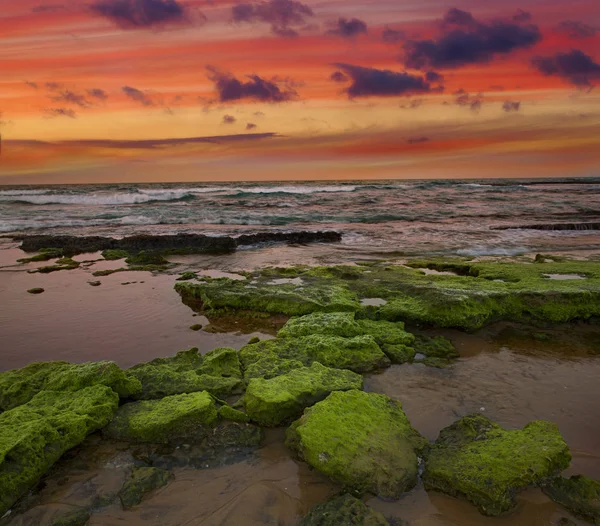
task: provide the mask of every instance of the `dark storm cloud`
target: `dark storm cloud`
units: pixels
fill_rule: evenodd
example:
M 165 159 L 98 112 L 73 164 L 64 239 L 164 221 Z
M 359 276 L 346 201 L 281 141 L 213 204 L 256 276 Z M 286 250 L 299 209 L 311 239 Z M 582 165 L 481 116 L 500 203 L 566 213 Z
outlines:
M 406 35 L 403 31 L 397 30 L 392 29 L 386 26 L 382 34 L 382 38 L 383 42 L 390 44 L 394 44 L 404 39 Z
M 232 7 L 232 20 L 235 22 L 262 22 L 270 24 L 273 33 L 283 37 L 292 38 L 298 36 L 298 32 L 292 28 L 306 25 L 306 19 L 314 16 L 312 9 L 307 5 L 295 0 L 268 0 L 270 1 L 255 3 L 240 3 Z
M 108 96 L 104 90 L 97 88 L 92 88 L 94 89 L 87 90 L 87 92 L 88 96 L 98 100 L 101 101 L 105 101 L 108 97 Z
M 332 23 L 332 29 L 328 30 L 326 34 L 338 36 L 345 38 L 352 38 L 361 34 L 367 34 L 368 30 L 367 24 L 363 21 L 357 18 L 347 19 L 341 16 L 336 22 Z
M 566 53 L 559 52 L 552 56 L 543 57 L 539 56 L 532 59 L 532 65 L 543 74 L 547 76 L 558 76 L 579 87 L 592 87 L 592 81 L 596 79 L 600 79 L 600 64 L 596 63 L 591 57 L 580 50 L 572 50 Z
M 396 72 L 389 70 L 383 70 L 347 64 L 339 63 L 334 65 L 348 75 L 351 79 L 351 84 L 346 90 L 350 98 L 358 97 L 379 96 L 386 96 L 409 95 L 417 93 L 423 93 L 432 91 L 431 85 L 422 77 L 409 74 L 405 72 Z
M 556 31 L 566 34 L 569 38 L 578 39 L 591 38 L 598 32 L 597 28 L 578 21 L 565 20 L 559 23 L 555 28 Z
M 505 55 L 517 50 L 527 48 L 532 46 L 541 40 L 541 34 L 537 26 L 517 23 L 513 20 L 508 21 L 496 20 L 486 24 L 478 21 L 468 12 L 455 9 L 450 9 L 446 14 L 442 22 L 442 33 L 440 38 L 427 40 L 407 40 L 404 45 L 404 62 L 407 67 L 414 69 L 432 68 L 434 69 L 457 68 L 471 64 L 490 62 L 496 55 Z
M 107 18 L 120 27 L 124 29 L 135 29 L 157 27 L 172 24 L 180 24 L 189 21 L 185 7 L 175 0 L 102 0 L 90 6 L 91 11 L 106 18 Z
M 339 71 L 335 71 L 335 72 L 331 74 L 330 79 L 331 80 L 335 82 L 345 82 L 349 79 L 348 78 L 343 72 Z
M 247 75 L 247 81 L 239 80 L 230 73 L 222 72 L 212 67 L 208 68 L 208 78 L 215 83 L 219 98 L 219 101 L 224 102 L 246 99 L 256 100 L 264 102 L 283 102 L 291 100 L 297 97 L 297 92 L 287 83 L 280 85 L 275 81 L 265 79 L 257 75 Z
M 506 113 L 514 112 L 518 112 L 520 109 L 520 105 L 521 105 L 520 101 L 513 101 L 507 100 L 503 102 L 502 107 L 503 111 L 508 112 Z
M 125 95 L 131 99 L 147 107 L 155 105 L 153 101 L 148 94 L 136 88 L 129 86 L 124 86 L 121 88 Z
M 47 118 L 66 117 L 73 119 L 77 118 L 77 115 L 74 110 L 67 108 L 49 108 L 45 110 L 44 109 L 44 113 Z
M 232 124 L 236 122 L 236 118 L 234 116 L 230 115 L 224 115 L 222 122 L 225 124 Z

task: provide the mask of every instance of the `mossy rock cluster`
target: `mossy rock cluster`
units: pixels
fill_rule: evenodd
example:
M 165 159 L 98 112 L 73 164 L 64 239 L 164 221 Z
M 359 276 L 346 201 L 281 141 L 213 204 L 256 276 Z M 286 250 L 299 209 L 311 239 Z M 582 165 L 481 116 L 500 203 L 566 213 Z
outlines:
M 196 347 L 186 351 L 181 351 L 171 358 L 159 358 L 146 363 L 139 364 L 129 369 L 127 373 L 141 382 L 141 390 L 132 397 L 142 400 L 159 399 L 166 396 L 203 391 L 207 391 L 215 396 L 221 397 L 233 394 L 241 394 L 243 389 L 242 374 L 238 357 L 237 351 L 229 348 L 220 348 L 212 350 L 204 356 L 200 355 Z
M 551 499 L 565 507 L 575 515 L 595 525 L 600 525 L 600 481 L 581 475 L 577 475 L 569 478 L 557 477 L 544 484 L 542 489 Z
M 265 269 L 248 274 L 246 280 L 217 279 L 178 283 L 176 289 L 184 300 L 198 304 L 208 313 L 215 315 L 223 312 L 246 311 L 297 316 L 318 312 L 357 312 L 368 318 L 392 321 L 403 321 L 434 327 L 452 327 L 472 331 L 499 320 L 554 324 L 600 316 L 600 263 L 575 261 L 533 263 L 479 262 L 427 260 L 412 263 L 408 266 L 381 264 L 367 266 L 303 267 L 280 269 Z M 360 299 L 378 298 L 386 303 L 376 308 L 361 306 Z M 585 279 L 550 279 L 554 275 L 574 275 Z M 451 274 L 424 274 L 420 268 L 442 271 Z
M 520 430 L 505 430 L 481 414 L 467 415 L 440 432 L 439 439 L 425 451 L 425 470 L 423 474 L 423 481 L 426 489 L 440 491 L 450 495 L 464 497 L 474 504 L 484 515 L 499 515 L 516 506 L 515 497 L 521 489 L 537 484 L 567 468 L 571 459 L 569 449 L 555 424 L 543 421 L 533 421 Z
M 412 427 L 399 402 L 384 395 L 355 390 L 333 392 L 324 400 L 305 410 L 304 415 L 287 430 L 286 443 L 300 458 L 338 483 L 343 487 L 357 494 L 371 493 L 386 498 L 398 498 L 400 494 L 413 488 L 417 484 L 418 468 L 418 455 L 426 444 L 426 440 Z
M 360 500 L 348 494 L 334 498 L 322 504 L 315 505 L 300 522 L 298 526 L 390 526 L 389 523 L 382 514 L 370 508 Z

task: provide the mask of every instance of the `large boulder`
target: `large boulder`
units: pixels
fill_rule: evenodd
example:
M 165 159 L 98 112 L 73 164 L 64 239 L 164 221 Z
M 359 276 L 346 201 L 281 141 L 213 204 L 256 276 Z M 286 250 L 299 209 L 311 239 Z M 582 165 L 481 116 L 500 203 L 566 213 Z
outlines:
M 139 380 L 142 386 L 141 391 L 133 397 L 139 400 L 159 399 L 168 396 L 179 394 L 207 391 L 215 396 L 220 397 L 241 393 L 243 386 L 241 379 L 240 363 L 235 349 L 223 348 L 214 349 L 204 356 L 200 355 L 197 348 L 178 352 L 174 357 L 164 358 L 158 358 L 149 362 L 136 365 L 129 369 L 127 373 Z
M 439 491 L 455 496 L 463 496 L 475 505 L 485 515 L 499 515 L 515 506 L 515 496 L 522 489 L 537 483 L 567 468 L 571 459 L 568 447 L 555 424 L 543 421 L 533 421 L 520 430 L 505 430 L 482 414 L 472 414 L 464 417 L 450 426 L 442 430 L 436 442 L 426 453 L 426 461 L 423 481 L 426 489 Z
M 402 492 L 410 490 L 417 483 L 418 463 L 417 453 L 425 446 L 425 439 L 412 427 L 399 402 L 384 395 L 352 390 L 332 392 L 326 399 L 307 409 L 302 417 L 289 428 L 286 435 L 286 444 L 298 453 L 299 457 L 346 488 L 358 493 L 369 492 L 385 498 L 397 498 Z
M 139 381 L 123 372 L 114 362 L 95 362 L 79 364 L 72 364 L 62 361 L 33 363 L 23 368 L 0 373 L 0 409 L 5 411 L 26 403 L 42 390 L 61 391 L 75 391 L 94 385 L 105 385 L 114 390 L 120 397 L 127 398 L 141 391 L 141 385 Z
M 260 425 L 267 426 L 276 426 L 281 425 L 299 416 L 305 408 L 325 398 L 333 391 L 343 391 L 351 389 L 361 389 L 363 381 L 360 375 L 348 370 L 333 369 L 314 362 L 311 366 L 295 369 L 286 374 L 270 379 L 255 378 L 250 380 L 244 399 L 246 410 L 249 417 Z
M 569 478 L 557 477 L 551 480 L 548 484 L 544 484 L 542 488 L 544 492 L 554 501 L 564 506 L 576 515 L 595 525 L 600 525 L 600 481 L 581 475 L 577 475 Z
M 120 407 L 114 418 L 104 430 L 105 435 L 111 438 L 134 442 L 161 443 L 169 443 L 183 440 L 200 441 L 208 435 L 218 419 L 217 409 L 214 400 L 209 393 L 205 391 L 194 393 L 169 396 L 159 400 L 138 401 L 126 404 Z
M 369 507 L 360 500 L 350 495 L 347 494 L 334 498 L 324 503 L 313 506 L 306 516 L 300 521 L 299 526 L 389 526 L 389 523 L 381 513 L 377 512 Z
M 88 434 L 105 426 L 110 420 L 117 409 L 119 397 L 111 388 L 101 385 L 96 385 L 73 392 L 42 391 L 25 404 L 0 414 L 0 517 L 15 503 L 15 501 L 34 486 L 55 462 L 67 451 L 82 442 Z
M 245 377 L 250 378 L 260 377 L 269 378 L 288 372 L 292 369 L 303 366 L 309 366 L 314 362 L 318 362 L 328 367 L 346 369 L 360 373 L 373 371 L 390 365 L 390 361 L 371 336 L 360 336 L 349 338 L 316 334 L 297 338 L 277 338 L 263 341 L 243 347 L 239 354 Z

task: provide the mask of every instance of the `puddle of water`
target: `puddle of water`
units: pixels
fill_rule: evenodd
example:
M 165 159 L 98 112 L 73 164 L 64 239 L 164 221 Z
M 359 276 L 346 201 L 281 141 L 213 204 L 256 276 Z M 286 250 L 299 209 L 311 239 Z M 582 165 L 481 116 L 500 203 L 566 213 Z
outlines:
M 553 280 L 582 280 L 586 279 L 586 276 L 581 275 L 577 274 L 542 274 L 543 277 Z
M 384 299 L 380 298 L 364 298 L 360 300 L 360 304 L 364 306 L 374 306 L 376 307 L 384 305 L 388 302 Z

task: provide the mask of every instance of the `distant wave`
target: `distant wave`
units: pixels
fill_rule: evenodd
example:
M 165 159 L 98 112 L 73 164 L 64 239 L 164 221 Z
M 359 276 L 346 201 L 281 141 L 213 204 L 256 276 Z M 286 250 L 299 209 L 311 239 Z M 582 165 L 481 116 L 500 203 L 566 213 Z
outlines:
M 100 226 L 137 226 L 167 224 L 182 224 L 180 220 L 166 221 L 163 219 L 157 219 L 144 216 L 126 216 L 121 218 L 107 219 L 92 218 L 88 219 L 76 219 L 54 220 L 41 219 L 23 220 L 5 221 L 0 224 L 0 233 L 15 232 L 33 230 L 56 228 L 74 228 Z
M 38 195 L 42 195 L 46 194 L 50 192 L 49 190 L 40 189 L 34 190 L 18 190 L 12 189 L 14 190 L 0 190 L 0 197 L 5 196 L 17 196 Z
M 284 194 L 304 194 L 325 193 L 348 192 L 355 192 L 360 187 L 353 185 L 325 185 L 319 186 L 315 185 L 295 186 L 289 186 L 242 187 L 229 189 L 229 193 L 235 193 L 236 195 L 247 194 L 275 194 L 279 193 Z
M 54 194 L 0 195 L 0 202 L 23 203 L 37 205 L 62 204 L 71 205 L 123 205 L 148 203 L 156 201 L 179 201 L 194 198 L 194 193 L 187 190 L 175 190 L 169 191 L 165 190 L 154 193 L 139 192 L 129 193 L 95 193 L 85 194 L 81 193 L 73 194 Z

